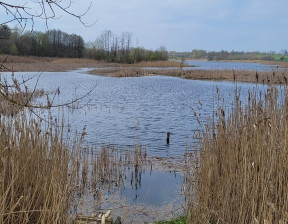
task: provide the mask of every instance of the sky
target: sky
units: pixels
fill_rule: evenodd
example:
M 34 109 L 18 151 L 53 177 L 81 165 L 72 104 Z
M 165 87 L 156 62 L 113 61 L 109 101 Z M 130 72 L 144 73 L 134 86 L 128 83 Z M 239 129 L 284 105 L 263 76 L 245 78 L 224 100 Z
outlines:
M 144 47 L 147 49 L 156 49 L 163 45 L 170 51 L 190 51 L 194 49 L 203 49 L 209 51 L 230 50 L 245 51 L 278 51 L 288 48 L 288 18 L 287 14 L 288 4 L 288 0 L 120 0 L 72 0 L 71 8 L 69 10 L 76 14 L 82 14 L 90 6 L 89 10 L 82 18 L 84 22 L 91 26 L 84 26 L 75 18 L 57 10 L 57 20 L 52 20 L 48 21 L 48 25 L 49 29 L 59 29 L 68 33 L 74 33 L 82 36 L 86 42 L 95 40 L 103 31 L 110 30 L 115 34 L 120 36 L 122 32 L 130 32 L 133 34 L 134 46 Z M 46 27 L 44 21 L 35 20 L 34 30 L 45 31 Z M 61 0 L 60 4 L 67 5 L 66 0 Z

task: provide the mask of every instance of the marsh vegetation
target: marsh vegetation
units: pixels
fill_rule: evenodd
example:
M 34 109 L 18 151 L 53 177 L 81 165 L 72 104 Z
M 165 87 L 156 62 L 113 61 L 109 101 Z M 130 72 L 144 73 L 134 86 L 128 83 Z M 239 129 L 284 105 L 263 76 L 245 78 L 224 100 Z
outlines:
M 189 218 L 189 223 L 284 223 L 288 220 L 286 211 L 287 205 L 286 195 L 287 179 L 287 127 L 287 88 L 283 87 L 269 87 L 266 92 L 262 93 L 256 89 L 249 91 L 248 100 L 244 103 L 239 100 L 239 93 L 235 90 L 234 108 L 227 114 L 225 110 L 225 104 L 219 104 L 216 120 L 210 120 L 201 131 L 201 136 L 196 153 L 190 157 L 191 164 L 187 179 L 187 189 L 190 193 L 188 198 Z

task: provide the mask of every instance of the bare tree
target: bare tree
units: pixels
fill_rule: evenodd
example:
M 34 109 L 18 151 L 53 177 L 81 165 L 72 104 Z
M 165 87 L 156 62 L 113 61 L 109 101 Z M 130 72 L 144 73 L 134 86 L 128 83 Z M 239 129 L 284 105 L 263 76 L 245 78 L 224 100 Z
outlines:
M 72 5 L 73 4 L 71 0 L 35 0 L 25 1 L 21 0 L 12 2 L 7 0 L 3 1 L 0 0 L 0 13 L 6 12 L 5 20 L 2 20 L 3 16 L 0 20 L 0 26 L 14 22 L 24 29 L 30 21 L 33 30 L 35 19 L 38 18 L 43 19 L 48 28 L 48 19 L 57 19 L 59 15 L 57 15 L 60 11 L 65 13 L 76 18 L 85 26 L 90 26 L 94 24 L 87 24 L 83 21 L 83 17 L 90 9 L 92 5 L 92 1 L 84 12 L 80 14 L 77 14 L 70 10 Z
M 92 2 L 82 14 L 75 14 L 71 8 L 72 4 L 73 4 L 71 0 L 27 0 L 25 1 L 21 0 L 15 1 L 3 0 L 5 1 L 0 0 L 0 27 L 2 31 L 2 35 L 4 40 L 9 35 L 10 31 L 9 27 L 7 25 L 15 22 L 24 30 L 28 24 L 31 24 L 33 31 L 35 19 L 43 19 L 47 28 L 49 19 L 58 19 L 61 12 L 76 18 L 85 26 L 90 26 L 83 21 L 83 17 L 90 9 L 92 5 Z M 0 103 L 4 102 L 4 101 L 14 105 L 20 108 L 28 108 L 34 113 L 33 109 L 39 109 L 37 108 L 48 109 L 54 107 L 67 106 L 79 101 L 91 93 L 96 88 L 97 84 L 82 96 L 76 98 L 64 103 L 55 105 L 54 101 L 56 94 L 60 94 L 60 90 L 54 93 L 51 99 L 47 93 L 47 103 L 44 105 L 33 105 L 32 100 L 35 95 L 37 86 L 40 76 L 40 74 L 33 90 L 29 90 L 25 83 L 29 80 L 24 80 L 20 82 L 12 76 L 12 84 L 8 84 L 8 82 L 0 77 Z M 72 39 L 74 49 L 79 54 L 80 48 L 84 47 L 84 41 L 76 36 L 75 34 Z M 64 39 L 61 35 L 62 33 L 54 31 L 55 35 L 53 37 L 57 44 Z M 8 55 L 0 64 L 0 71 L 3 69 L 10 71 L 5 65 Z M 30 41 L 24 40 L 22 42 L 27 45 Z M 26 38 L 24 34 L 22 38 Z M 2 16 L 4 12 L 6 15 Z M 24 46 L 27 48 L 30 46 Z

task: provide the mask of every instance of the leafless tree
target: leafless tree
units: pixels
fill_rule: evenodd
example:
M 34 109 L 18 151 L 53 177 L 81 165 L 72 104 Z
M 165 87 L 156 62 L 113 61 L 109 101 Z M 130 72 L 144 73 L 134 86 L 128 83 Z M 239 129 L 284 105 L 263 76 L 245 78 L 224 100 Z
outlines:
M 92 2 L 90 4 L 84 12 L 80 14 L 74 13 L 72 9 L 72 0 L 17 0 L 19 1 L 0 0 L 0 27 L 2 27 L 3 32 L 9 30 L 8 25 L 12 23 L 16 23 L 24 30 L 30 23 L 33 30 L 36 19 L 42 19 L 45 23 L 45 24 L 48 29 L 48 21 L 52 19 L 58 19 L 61 13 L 67 14 L 77 19 L 85 26 L 90 26 L 94 24 L 86 24 L 83 20 L 83 18 L 91 8 Z M 93 91 L 97 85 L 97 82 L 85 95 L 76 98 L 64 103 L 55 105 L 53 102 L 56 94 L 60 94 L 60 91 L 53 94 L 52 98 L 47 96 L 47 103 L 44 105 L 33 105 L 32 100 L 35 95 L 37 84 L 36 84 L 34 89 L 28 91 L 28 87 L 24 84 L 29 80 L 25 80 L 21 83 L 16 78 L 12 77 L 12 84 L 8 84 L 6 80 L 3 80 L 0 75 L 0 103 L 4 102 L 4 101 L 14 105 L 20 108 L 27 108 L 32 111 L 39 108 L 45 109 L 49 109 L 53 107 L 68 106 L 83 99 Z M 0 63 L 0 72 L 2 68 L 10 70 L 5 67 L 6 59 Z M 40 77 L 40 75 L 38 76 L 37 83 Z
M 72 4 L 73 4 L 71 0 L 32 0 L 22 1 L 24 0 L 12 1 L 13 2 L 7 0 L 3 1 L 0 0 L 0 15 L 5 13 L 6 15 L 4 20 L 1 19 L 4 18 L 3 14 L 0 18 L 0 26 L 1 26 L 15 22 L 24 30 L 27 24 L 31 24 L 33 30 L 35 19 L 39 18 L 45 21 L 46 26 L 48 27 L 48 20 L 55 19 L 59 18 L 59 11 L 69 15 L 76 18 L 85 26 L 89 26 L 94 24 L 88 24 L 83 21 L 83 17 L 90 9 L 92 5 L 92 1 L 88 7 L 83 13 L 79 14 L 74 13 L 71 9 Z

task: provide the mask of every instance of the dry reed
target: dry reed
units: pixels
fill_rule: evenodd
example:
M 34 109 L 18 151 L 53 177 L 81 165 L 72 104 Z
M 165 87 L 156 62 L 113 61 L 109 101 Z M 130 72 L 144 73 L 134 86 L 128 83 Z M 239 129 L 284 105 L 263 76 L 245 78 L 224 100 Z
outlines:
M 31 104 L 34 98 L 38 96 L 43 96 L 43 91 L 34 90 L 30 91 L 22 85 L 26 82 L 20 83 L 12 76 L 12 85 L 5 80 L 1 79 L 0 98 L 0 223 L 63 223 L 69 221 L 69 213 L 72 203 L 71 199 L 78 183 L 77 166 L 81 140 L 69 142 L 64 137 L 64 123 L 59 121 L 60 118 L 54 119 L 51 115 L 44 120 L 31 108 Z M 42 106 L 47 110 L 48 107 Z
M 261 71 L 233 70 L 200 70 L 195 69 L 191 70 L 187 69 L 169 69 L 165 68 L 159 69 L 146 69 L 138 67 L 112 67 L 114 68 L 96 69 L 88 72 L 92 74 L 102 75 L 106 75 L 114 77 L 136 77 L 156 75 L 160 75 L 176 77 L 187 79 L 204 80 L 230 81 L 249 82 L 265 84 L 288 84 L 288 70 L 276 70 L 269 72 Z
M 64 71 L 76 69 L 81 68 L 90 68 L 95 67 L 100 65 L 107 66 L 105 63 L 98 61 L 90 59 L 80 58 L 62 58 L 42 57 L 26 56 L 0 55 L 0 71 L 39 71 L 37 72 L 49 71 L 53 72 L 58 71 Z
M 184 67 L 192 67 L 194 66 L 190 66 L 184 63 L 183 65 L 180 61 L 170 60 L 168 61 L 143 61 L 135 64 L 132 66 L 139 67 L 163 67 L 161 68 L 170 67 L 179 67 L 177 68 Z
M 189 203 L 189 223 L 287 223 L 288 217 L 287 213 L 288 205 L 287 195 L 288 179 L 288 101 L 287 88 L 279 92 L 277 88 L 270 87 L 264 95 L 255 91 L 249 93 L 248 103 L 243 106 L 236 91 L 235 96 L 235 103 L 233 111 L 226 116 L 223 109 L 219 107 L 218 116 L 218 121 L 214 124 L 212 120 L 203 131 L 199 144 L 199 152 L 191 156 L 194 167 L 191 166 L 187 173 L 186 195 Z
M 68 212 L 71 206 L 71 193 L 74 189 L 77 182 L 75 165 L 77 157 L 73 157 L 78 147 L 76 143 L 69 148 L 63 138 L 63 129 L 48 125 L 44 129 L 40 119 L 36 120 L 25 111 L 21 111 L 12 117 L 1 115 L 0 124 L 1 131 L 0 140 L 0 223 L 65 223 L 68 219 Z

